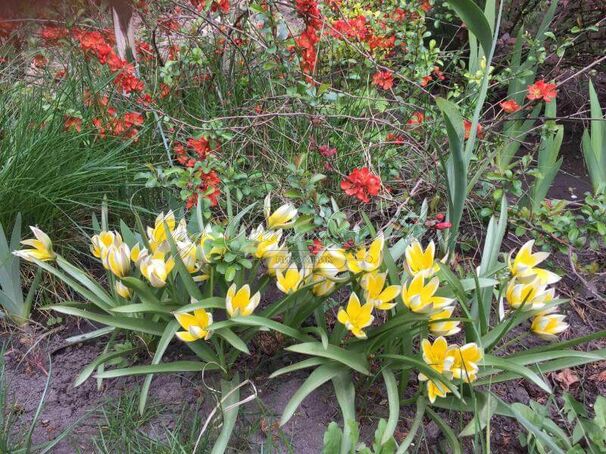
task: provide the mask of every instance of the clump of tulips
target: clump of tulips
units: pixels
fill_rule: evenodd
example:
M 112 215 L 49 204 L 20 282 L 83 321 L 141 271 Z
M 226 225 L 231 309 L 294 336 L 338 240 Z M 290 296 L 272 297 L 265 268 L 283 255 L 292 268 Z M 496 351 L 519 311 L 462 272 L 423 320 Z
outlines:
M 508 353 L 499 349 L 517 327 L 551 341 L 568 328 L 557 308 L 562 303 L 552 286 L 560 277 L 540 266 L 549 254 L 532 251 L 532 241 L 498 261 L 504 228 L 497 228 L 496 220 L 491 221 L 489 240 L 484 246 L 482 265 L 465 276 L 458 276 L 448 267 L 448 254 L 439 260 L 433 240 L 424 247 L 418 239 L 396 236 L 391 229 L 376 233 L 371 224 L 359 228 L 369 239 L 350 250 L 326 245 L 313 256 L 300 246 L 309 232 L 298 231 L 298 209 L 289 202 L 272 211 L 269 194 L 264 202 L 264 222 L 252 229 L 243 223 L 246 215 L 252 216 L 254 206 L 246 208 L 223 223 L 204 223 L 199 210 L 187 220 L 169 212 L 158 215 L 152 227 L 131 230 L 122 224 L 121 231 L 108 230 L 105 211 L 97 233 L 91 239 L 91 253 L 108 273 L 108 289 L 86 270 L 79 269 L 53 250 L 50 237 L 33 227 L 34 239 L 22 242 L 27 248 L 15 253 L 61 279 L 83 297 L 86 303 L 58 303 L 48 309 L 89 319 L 105 326 L 83 337 L 92 339 L 106 336 L 106 351 L 75 380 L 78 385 L 94 374 L 101 379 L 134 374 L 147 374 L 140 404 L 144 407 L 150 382 L 155 373 L 217 370 L 222 376 L 224 392 L 238 396 L 239 373 L 231 368 L 240 354 L 248 354 L 248 344 L 260 329 L 280 333 L 285 352 L 292 356 L 293 364 L 272 373 L 272 378 L 301 369 L 313 370 L 283 411 L 282 424 L 288 421 L 304 398 L 321 384 L 331 381 L 345 421 L 343 438 L 350 439 L 351 421 L 356 418 L 353 374 L 374 382 L 373 376 L 380 376 L 386 388 L 390 416 L 384 425 L 383 442 L 392 444 L 403 394 L 411 386 L 418 410 L 443 424 L 440 415 L 427 406 L 474 413 L 477 422 L 467 434 L 481 430 L 493 413 L 503 414 L 504 403 L 486 386 L 501 381 L 524 378 L 548 392 L 550 387 L 537 372 L 594 361 L 605 353 L 568 350 L 576 342 L 568 340 L 566 350 L 554 344 Z M 114 369 L 100 367 L 109 361 L 137 350 L 155 352 L 150 364 Z M 162 364 L 162 357 L 174 338 L 188 346 L 198 360 Z M 123 336 L 132 338 L 139 347 L 126 351 L 113 348 Z M 263 293 L 273 284 L 284 296 L 263 303 Z M 234 424 L 223 424 L 221 440 L 228 439 Z M 327 301 L 342 295 L 338 309 Z M 416 370 L 421 387 L 411 377 L 410 370 Z M 507 221 L 502 212 L 499 226 Z

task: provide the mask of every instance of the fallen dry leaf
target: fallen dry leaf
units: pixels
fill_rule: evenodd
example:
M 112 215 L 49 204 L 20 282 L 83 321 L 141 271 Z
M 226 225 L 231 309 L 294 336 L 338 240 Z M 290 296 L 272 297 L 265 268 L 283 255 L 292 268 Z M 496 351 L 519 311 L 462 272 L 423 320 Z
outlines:
M 601 382 L 606 382 L 606 369 L 598 373 L 594 374 L 589 377 L 590 380 Z
M 571 369 L 567 368 L 554 375 L 555 380 L 562 385 L 563 390 L 569 390 L 570 386 L 580 381 L 579 377 Z

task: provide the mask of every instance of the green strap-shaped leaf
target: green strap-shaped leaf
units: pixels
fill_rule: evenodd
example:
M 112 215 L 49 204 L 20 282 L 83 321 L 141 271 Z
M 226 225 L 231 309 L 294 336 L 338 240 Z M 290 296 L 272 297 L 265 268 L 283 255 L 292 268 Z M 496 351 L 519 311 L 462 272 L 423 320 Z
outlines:
M 123 350 L 114 351 L 99 355 L 99 356 L 85 367 L 84 367 L 80 373 L 76 378 L 74 382 L 74 387 L 80 386 L 83 383 L 91 376 L 97 367 L 106 362 L 133 352 L 137 350 L 137 348 L 132 348 Z
M 161 304 L 145 303 L 138 303 L 134 304 L 130 304 L 116 307 L 111 310 L 114 313 L 130 314 L 137 313 L 149 313 L 170 314 L 179 309 L 179 306 L 165 305 Z
M 219 297 L 209 297 L 196 302 L 197 303 L 192 303 L 182 306 L 174 312 L 179 313 L 183 313 L 192 312 L 197 309 L 211 309 L 215 308 L 220 309 L 225 309 L 225 298 Z
M 113 327 L 125 329 L 136 332 L 140 332 L 154 335 L 161 336 L 163 332 L 163 325 L 148 320 L 111 315 L 107 315 L 98 313 L 60 304 L 50 306 L 51 309 L 64 314 L 77 316 Z
M 346 369 L 338 374 L 332 379 L 333 385 L 343 418 L 344 423 L 344 427 L 340 453 L 343 454 L 348 454 L 352 445 L 356 444 L 354 440 L 357 438 L 352 432 L 352 428 L 357 425 L 355 410 L 355 389 L 352 381 L 351 372 Z
M 259 316 L 250 315 L 245 317 L 234 317 L 230 319 L 237 324 L 271 329 L 272 330 L 283 334 L 294 339 L 302 341 L 309 341 L 313 338 L 293 328 L 273 320 Z
M 140 279 L 130 276 L 122 279 L 121 278 L 121 282 L 127 287 L 133 290 L 141 300 L 142 302 L 159 305 L 163 304 L 161 302 L 147 284 Z
M 220 454 L 224 453 L 227 447 L 236 423 L 239 407 L 237 404 L 240 398 L 239 386 L 239 377 L 237 372 L 231 381 L 221 380 L 221 406 L 223 418 L 223 423 L 221 431 L 212 448 L 211 454 Z
M 157 345 L 153 360 L 151 365 L 155 365 L 159 364 L 167 348 L 180 326 L 176 319 L 168 323 L 160 340 Z M 145 378 L 144 382 L 142 386 L 139 401 L 139 410 L 140 414 L 143 414 L 147 400 L 150 386 L 153 378 L 153 374 L 149 374 Z
M 461 454 L 462 450 L 458 439 L 455 433 L 445 421 L 438 414 L 428 407 L 426 410 L 428 414 L 431 418 L 438 426 L 448 441 L 449 445 L 452 450 L 453 454 Z
M 369 375 L 368 365 L 366 359 L 361 355 L 341 348 L 333 345 L 328 345 L 328 349 L 325 349 L 321 342 L 308 342 L 306 343 L 298 344 L 287 347 L 286 350 L 307 355 L 323 357 L 334 360 L 351 368 L 365 375 Z
M 201 371 L 205 370 L 209 371 L 218 369 L 218 365 L 208 364 L 198 361 L 175 361 L 175 362 L 156 364 L 158 365 L 150 365 L 134 366 L 125 368 L 109 370 L 95 375 L 98 378 L 104 378 L 104 379 L 120 377 L 164 373 L 202 372 Z
M 511 372 L 523 378 L 527 379 L 548 393 L 552 392 L 550 386 L 537 374 L 528 368 L 513 361 L 487 354 L 484 358 L 483 363 L 484 366 L 493 367 L 502 370 Z
M 318 357 L 314 357 L 290 365 L 277 370 L 272 373 L 268 378 L 275 378 L 281 375 L 287 374 L 295 371 L 317 366 L 324 364 L 327 364 L 330 360 L 323 358 Z
M 215 334 L 221 337 L 227 341 L 231 346 L 240 351 L 246 354 L 250 354 L 249 350 L 245 342 L 232 331 L 228 328 L 221 328 L 223 329 L 216 330 Z
M 301 386 L 290 399 L 285 408 L 280 421 L 281 426 L 287 423 L 293 415 L 300 404 L 309 394 L 326 382 L 330 380 L 341 372 L 343 371 L 343 366 L 333 363 L 320 366 L 313 371 Z
M 400 410 L 399 394 L 396 380 L 392 370 L 386 367 L 382 371 L 383 378 L 385 383 L 389 408 L 389 414 L 381 442 L 382 446 L 392 438 L 398 423 Z
M 482 11 L 473 0 L 448 0 L 448 2 L 468 29 L 476 36 L 486 56 L 490 55 L 492 43 L 492 32 L 488 21 Z

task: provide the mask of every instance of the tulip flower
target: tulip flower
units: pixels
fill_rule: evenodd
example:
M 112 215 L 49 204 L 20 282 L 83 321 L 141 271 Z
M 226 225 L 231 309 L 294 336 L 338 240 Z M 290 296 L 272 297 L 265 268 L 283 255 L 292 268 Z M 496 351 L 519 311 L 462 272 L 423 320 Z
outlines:
M 276 270 L 276 285 L 280 291 L 286 294 L 290 294 L 295 292 L 298 290 L 305 279 L 311 271 L 312 267 L 311 263 L 308 259 L 307 263 L 304 263 L 299 271 L 295 263 L 290 264 L 287 270 L 283 273 L 280 269 Z
M 167 225 L 169 232 L 175 231 L 176 221 L 174 214 L 171 209 L 165 216 L 163 212 L 156 217 L 154 228 L 147 227 L 147 231 L 150 247 L 153 253 L 157 250 L 161 244 L 167 240 L 164 224 Z
M 21 244 L 25 246 L 29 246 L 33 249 L 27 249 L 17 250 L 13 252 L 14 255 L 28 261 L 38 260 L 41 261 L 51 261 L 55 259 L 56 255 L 53 251 L 52 247 L 52 243 L 48 235 L 36 227 L 30 225 L 30 228 L 36 239 L 30 239 L 22 240 Z
M 327 295 L 331 293 L 334 289 L 336 285 L 335 282 L 328 277 L 321 274 L 314 273 L 311 278 L 313 283 L 316 283 L 312 288 L 312 293 L 317 297 L 322 297 Z
M 456 334 L 461 331 L 460 322 L 449 320 L 450 319 L 455 308 L 452 306 L 446 306 L 441 310 L 430 315 L 429 320 L 429 329 L 432 334 L 436 336 L 450 336 Z
M 192 274 L 198 271 L 200 267 L 197 261 L 197 249 L 195 244 L 188 240 L 183 242 L 179 242 L 177 245 L 178 251 L 179 249 L 179 254 L 188 272 Z
M 336 279 L 337 274 L 347 270 L 347 259 L 344 249 L 333 246 L 329 246 L 319 252 L 316 258 L 314 266 L 314 272 L 322 276 L 324 276 L 330 279 Z
M 123 243 L 118 246 L 112 245 L 108 248 L 103 259 L 104 267 L 112 272 L 116 277 L 121 278 L 126 277 L 130 271 L 130 267 L 131 263 L 130 258 L 130 249 L 126 243 Z
M 445 380 L 449 380 L 452 376 L 451 368 L 454 361 L 454 358 L 448 354 L 448 345 L 446 339 L 441 336 L 434 340 L 433 345 L 428 339 L 423 339 L 421 344 L 422 356 L 424 362 L 438 373 L 443 375 Z M 422 373 L 419 373 L 418 378 L 421 381 L 427 381 L 427 385 L 428 397 L 431 403 L 435 403 L 436 397 L 444 397 L 450 392 L 447 386 L 439 380 L 435 381 Z
M 258 292 L 251 297 L 251 291 L 249 285 L 245 285 L 238 290 L 237 289 L 236 284 L 232 284 L 229 288 L 226 295 L 226 310 L 230 317 L 241 316 L 245 317 L 251 315 L 260 302 L 260 293 Z
M 415 276 L 409 284 L 402 287 L 402 299 L 405 305 L 412 311 L 418 313 L 429 313 L 444 308 L 452 303 L 454 299 L 445 297 L 435 296 L 439 286 L 439 279 L 436 277 L 433 278 L 425 285 L 423 276 L 420 274 Z
M 371 325 L 374 319 L 372 315 L 372 311 L 374 307 L 372 303 L 368 303 L 361 305 L 358 297 L 355 293 L 351 293 L 346 309 L 340 308 L 337 315 L 338 321 L 344 325 L 355 337 L 363 339 L 367 337 L 363 329 Z
M 527 282 L 533 280 L 535 277 L 538 278 L 541 285 L 549 285 L 559 281 L 561 278 L 553 272 L 536 267 L 549 256 L 549 253 L 543 252 L 532 253 L 532 248 L 534 244 L 534 240 L 528 240 L 520 249 L 516 256 L 512 261 L 513 254 L 513 250 L 508 257 L 508 263 L 511 274 L 519 280 Z
M 125 299 L 129 299 L 132 295 L 132 290 L 124 285 L 123 283 L 118 280 L 115 283 L 114 287 L 117 294 L 121 297 Z
M 541 312 L 533 319 L 531 326 L 531 331 L 543 339 L 551 341 L 557 340 L 557 336 L 568 328 L 570 326 L 564 321 L 566 316 L 555 312 L 555 308 L 551 308 L 551 309 Z
M 435 261 L 435 245 L 432 239 L 424 251 L 419 241 L 413 240 L 406 248 L 405 253 L 406 263 L 405 265 L 408 273 L 413 276 L 420 275 L 425 278 L 429 278 L 439 271 L 439 266 Z
M 137 242 L 134 247 L 131 250 L 131 257 L 130 255 L 131 260 L 136 266 L 140 266 L 141 261 L 145 258 L 148 257 L 149 253 L 147 249 L 140 246 Z
M 140 268 L 142 274 L 143 274 L 153 287 L 160 288 L 165 286 L 168 276 L 174 267 L 175 262 L 172 257 L 165 261 L 165 255 L 160 252 L 156 252 L 151 256 L 147 256 L 141 261 Z
M 91 238 L 91 244 L 90 249 L 92 254 L 103 261 L 107 250 L 111 245 L 118 246 L 123 242 L 121 235 L 117 231 L 101 231 L 99 234 L 95 235 Z
M 266 231 L 262 225 L 259 225 L 249 236 L 249 238 L 257 243 L 255 251 L 255 256 L 260 259 L 267 258 L 273 249 L 277 248 L 282 236 L 282 230 L 271 231 L 273 230 Z
M 271 212 L 271 196 L 269 193 L 264 200 L 264 212 L 268 229 L 274 230 L 293 227 L 296 221 L 296 217 L 298 213 L 297 209 L 291 204 L 284 204 L 272 213 Z
M 350 253 L 346 254 L 348 268 L 352 273 L 357 274 L 363 272 L 371 272 L 377 270 L 381 265 L 383 257 L 384 239 L 383 234 L 379 234 L 375 240 L 371 244 L 368 249 L 363 246 L 354 253 Z
M 483 352 L 476 343 L 468 343 L 461 347 L 453 346 L 449 348 L 448 353 L 453 359 L 451 370 L 455 379 L 462 379 L 464 382 L 469 383 L 475 381 L 477 377 L 477 373 L 479 369 L 478 364 L 483 358 Z
M 291 260 L 291 254 L 286 246 L 283 244 L 277 246 L 266 254 L 265 262 L 267 269 L 267 273 L 271 276 L 275 276 L 278 270 L 283 271 L 287 269 Z
M 528 283 L 518 283 L 515 278 L 510 281 L 506 291 L 506 298 L 510 306 L 516 309 L 522 306 L 524 310 L 531 310 L 542 309 L 546 304 L 554 299 L 555 293 L 555 289 L 547 289 L 545 285 L 541 285 L 540 279 L 536 278 Z
M 175 313 L 174 315 L 178 322 L 185 331 L 180 331 L 176 332 L 176 336 L 184 342 L 193 342 L 202 339 L 207 339 L 211 337 L 212 332 L 209 328 L 213 321 L 212 314 L 202 309 L 195 309 L 192 314 L 184 313 Z
M 361 278 L 360 285 L 365 291 L 364 295 L 366 302 L 373 303 L 374 307 L 380 310 L 388 310 L 394 307 L 397 303 L 389 303 L 397 297 L 401 290 L 401 286 L 397 285 L 392 285 L 385 287 L 386 279 L 386 273 L 375 272 L 367 273 Z

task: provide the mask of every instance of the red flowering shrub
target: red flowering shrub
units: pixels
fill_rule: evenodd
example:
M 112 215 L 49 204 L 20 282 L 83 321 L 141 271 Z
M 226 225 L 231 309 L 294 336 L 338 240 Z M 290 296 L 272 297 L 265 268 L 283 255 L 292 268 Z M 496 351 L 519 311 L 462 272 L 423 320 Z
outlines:
M 519 105 L 515 100 L 506 100 L 499 103 L 500 107 L 502 108 L 504 112 L 509 113 L 513 113 L 520 110 L 521 107 Z
M 388 90 L 392 88 L 394 83 L 393 72 L 386 70 L 384 71 L 379 71 L 373 75 L 373 83 L 384 90 Z
M 355 197 L 361 201 L 366 203 L 370 203 L 370 197 L 378 195 L 381 185 L 381 181 L 379 177 L 371 172 L 366 166 L 362 168 L 355 168 L 341 183 L 341 188 L 347 195 Z
M 332 148 L 328 145 L 322 145 L 318 147 L 318 152 L 324 157 L 328 158 L 336 155 L 338 153 L 337 152 L 336 148 Z
M 555 99 L 557 95 L 557 85 L 552 83 L 547 83 L 543 80 L 538 80 L 533 84 L 528 86 L 527 95 L 527 99 L 532 100 L 542 100 L 548 103 Z
M 465 130 L 464 137 L 465 139 L 469 139 L 472 124 L 469 120 L 465 119 L 464 120 L 464 132 Z M 482 125 L 478 123 L 476 131 L 476 134 L 478 138 L 482 138 L 483 136 L 483 129 Z

